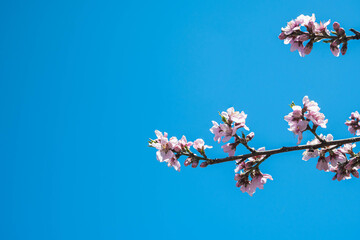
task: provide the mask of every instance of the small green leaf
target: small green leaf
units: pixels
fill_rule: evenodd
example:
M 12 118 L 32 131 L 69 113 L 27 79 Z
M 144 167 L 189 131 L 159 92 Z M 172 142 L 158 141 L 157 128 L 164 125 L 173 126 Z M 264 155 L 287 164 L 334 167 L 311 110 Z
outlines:
M 292 108 L 296 105 L 295 104 L 293 101 L 289 106 Z

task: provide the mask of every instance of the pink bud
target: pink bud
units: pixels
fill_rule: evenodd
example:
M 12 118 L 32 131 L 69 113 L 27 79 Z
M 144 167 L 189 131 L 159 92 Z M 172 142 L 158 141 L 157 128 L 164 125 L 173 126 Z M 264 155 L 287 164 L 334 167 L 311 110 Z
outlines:
M 310 53 L 313 47 L 313 41 L 310 40 L 306 45 L 303 52 L 305 55 L 311 54 Z
M 335 174 L 333 178 L 332 179 L 332 180 L 336 180 L 337 178 L 337 174 Z
M 338 28 L 340 29 L 336 32 L 340 35 L 345 35 L 345 31 L 344 28 Z
M 339 29 L 340 28 L 340 24 L 338 22 L 334 22 L 333 25 L 334 30 L 337 32 Z
M 254 137 L 254 132 L 249 133 L 246 137 L 246 141 L 248 142 L 251 141 Z
M 303 34 L 297 37 L 297 41 L 299 41 L 303 42 L 308 40 L 309 38 L 310 37 L 306 34 Z
M 313 30 L 314 24 L 311 20 L 306 27 L 309 33 L 313 33 Z
M 341 54 L 344 55 L 346 54 L 347 48 L 347 43 L 345 43 L 347 42 L 343 43 L 341 50 Z
M 356 170 L 352 170 L 351 173 L 354 177 L 359 178 L 359 172 Z
M 349 163 L 346 164 L 345 169 L 351 171 L 353 167 L 352 164 L 351 160 L 352 161 L 351 159 L 349 162 Z
M 187 158 L 184 162 L 185 167 L 186 166 L 189 166 L 191 163 L 191 158 Z
M 197 161 L 193 161 L 192 164 L 192 168 L 196 168 L 197 167 L 199 162 Z
M 202 162 L 200 165 L 201 168 L 204 168 L 208 166 L 208 162 Z
M 236 187 L 241 187 L 242 184 L 238 181 L 237 183 L 236 181 Z
M 283 32 L 282 31 L 278 37 L 280 40 L 283 40 L 287 38 L 286 34 Z
M 340 44 L 340 40 L 338 39 L 334 40 L 330 45 L 330 46 L 335 47 L 336 47 Z
M 234 180 L 239 181 L 241 178 L 240 174 L 236 173 L 238 174 L 235 174 Z

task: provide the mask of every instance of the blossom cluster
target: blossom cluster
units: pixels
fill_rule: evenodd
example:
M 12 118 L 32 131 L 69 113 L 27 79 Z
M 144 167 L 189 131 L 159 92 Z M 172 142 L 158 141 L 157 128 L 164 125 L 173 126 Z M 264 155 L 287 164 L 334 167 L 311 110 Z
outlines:
M 179 141 L 175 136 L 168 139 L 168 135 L 165 131 L 163 135 L 160 131 L 156 130 L 155 133 L 158 138 L 154 140 L 150 139 L 149 146 L 157 149 L 156 156 L 158 161 L 168 163 L 168 167 L 173 167 L 176 171 L 180 171 L 180 167 L 181 167 L 180 163 L 178 159 L 182 154 L 191 156 L 185 161 L 184 165 L 192 164 L 193 168 L 197 166 L 199 162 L 196 158 L 196 154 L 191 152 L 190 147 L 193 146 L 201 155 L 205 156 L 205 149 L 213 147 L 205 144 L 203 139 L 198 139 L 193 142 L 188 142 L 184 135 Z
M 283 118 L 288 122 L 289 126 L 289 131 L 293 132 L 294 134 L 298 136 L 298 143 L 299 145 L 303 137 L 302 133 L 310 128 L 309 123 L 312 122 L 314 131 L 318 126 L 325 128 L 328 121 L 325 117 L 323 113 L 321 113 L 318 104 L 314 101 L 309 100 L 308 96 L 303 97 L 303 107 L 294 104 L 294 103 L 290 105 L 293 111 Z
M 263 185 L 267 182 L 267 179 L 273 180 L 272 176 L 268 174 L 261 173 L 258 167 L 265 159 L 267 157 L 264 155 L 260 155 L 251 157 L 246 161 L 236 161 L 235 175 L 234 180 L 236 180 L 236 187 L 240 187 L 241 192 L 247 192 L 251 196 L 256 192 L 256 188 L 263 189 Z M 265 147 L 262 147 L 257 150 L 257 152 L 261 152 L 265 151 Z M 251 180 L 248 179 L 251 177 Z
M 330 32 L 327 28 L 330 23 L 330 20 L 323 22 L 317 23 L 314 14 L 311 16 L 305 15 L 301 15 L 287 23 L 287 26 L 281 28 L 281 32 L 279 36 L 279 40 L 284 40 L 284 44 L 290 44 L 291 46 L 290 50 L 293 52 L 297 50 L 302 58 L 303 57 L 309 54 L 312 50 L 314 43 L 323 40 L 327 43 L 330 43 L 330 49 L 334 56 L 338 57 L 340 53 L 344 56 L 347 50 L 347 43 L 348 39 L 343 28 L 341 28 L 338 22 L 333 22 L 333 29 L 335 30 Z M 340 50 L 340 44 L 342 44 L 341 51 Z M 306 45 L 304 46 L 305 41 Z
M 272 176 L 268 174 L 264 174 L 259 171 L 261 170 L 257 170 L 250 173 L 251 174 L 241 173 L 236 173 L 235 176 L 234 180 L 236 180 L 237 181 L 236 186 L 239 187 L 242 192 L 246 192 L 251 196 L 254 194 L 257 188 L 262 189 L 264 185 L 267 181 L 267 179 L 273 180 Z M 249 182 L 249 175 L 251 175 L 251 179 Z
M 318 156 L 318 161 L 316 167 L 318 170 L 322 170 L 326 172 L 332 171 L 336 173 L 333 180 L 337 179 L 339 181 L 351 178 L 350 173 L 355 177 L 359 177 L 358 169 L 358 165 L 356 161 L 358 157 L 354 154 L 353 150 L 356 146 L 356 144 L 352 144 L 348 143 L 350 144 L 345 144 L 341 147 L 335 146 L 330 146 L 317 149 L 310 149 L 306 150 L 303 154 L 303 160 L 307 161 L 312 158 L 317 158 Z M 333 141 L 333 136 L 330 134 L 323 136 L 322 133 L 319 137 L 325 141 Z M 316 138 L 313 140 L 307 142 L 307 145 L 315 145 L 321 142 Z M 349 161 L 347 155 L 349 155 L 350 159 Z
M 290 131 L 297 135 L 298 140 L 297 144 L 300 144 L 304 131 L 309 131 L 316 137 L 305 145 L 289 147 L 283 147 L 279 149 L 267 150 L 263 147 L 256 149 L 249 146 L 250 141 L 254 138 L 254 132 L 245 135 L 244 132 L 238 133 L 240 129 L 249 130 L 246 124 L 247 115 L 243 112 L 237 111 L 232 107 L 220 113 L 221 122 L 212 121 L 212 126 L 209 131 L 214 134 L 214 141 L 218 143 L 223 142 L 222 150 L 229 155 L 227 157 L 211 159 L 207 157 L 205 150 L 213 147 L 206 145 L 203 139 L 199 138 L 192 142 L 187 140 L 185 136 L 180 139 L 173 137 L 168 138 L 168 134 L 165 132 L 155 131 L 157 138 L 149 141 L 149 146 L 157 149 L 156 156 L 158 161 L 162 162 L 166 162 L 169 167 L 173 167 L 176 171 L 180 171 L 181 165 L 178 159 L 182 156 L 186 156 L 184 163 L 185 167 L 191 165 L 194 169 L 201 162 L 200 167 L 231 161 L 235 161 L 235 177 L 236 185 L 242 192 L 246 192 L 251 196 L 255 193 L 256 189 L 263 189 L 268 179 L 273 180 L 271 175 L 260 172 L 260 165 L 272 155 L 289 151 L 304 150 L 302 160 L 307 161 L 313 158 L 317 158 L 317 163 L 316 168 L 322 171 L 335 173 L 333 179 L 339 181 L 351 178 L 351 176 L 359 178 L 360 157 L 360 153 L 356 154 L 353 150 L 356 146 L 354 142 L 360 141 L 360 137 L 341 140 L 335 140 L 331 134 L 324 135 L 315 133 L 318 127 L 325 128 L 328 121 L 320 110 L 318 103 L 309 99 L 306 95 L 302 101 L 302 106 L 291 104 L 292 111 L 283 118 L 288 122 Z M 346 121 L 345 124 L 351 134 L 360 135 L 360 115 L 357 111 L 350 114 L 350 120 Z M 235 154 L 238 146 L 241 145 L 247 149 L 249 153 L 237 156 Z M 310 22 L 312 18 L 307 19 L 305 18 L 304 22 Z M 196 149 L 197 153 L 193 153 L 192 149 Z M 292 31 L 288 29 L 285 31 Z
M 235 155 L 236 147 L 240 144 L 239 138 L 236 133 L 238 129 L 243 128 L 246 130 L 250 130 L 246 125 L 246 121 L 247 115 L 243 112 L 235 111 L 233 107 L 230 108 L 228 108 L 226 112 L 224 111 L 220 114 L 222 119 L 223 123 L 219 124 L 215 121 L 212 121 L 213 125 L 209 132 L 214 134 L 214 140 L 220 144 L 221 138 L 224 143 L 228 142 L 231 138 L 236 137 L 238 141 L 233 143 L 228 143 L 222 146 L 224 152 L 228 153 L 230 157 Z M 248 142 L 254 137 L 254 133 L 250 133 L 248 136 Z
M 354 111 L 356 112 L 351 113 L 350 120 L 346 121 L 345 123 L 348 127 L 349 132 L 353 134 L 360 135 L 360 113 L 359 115 L 358 111 Z

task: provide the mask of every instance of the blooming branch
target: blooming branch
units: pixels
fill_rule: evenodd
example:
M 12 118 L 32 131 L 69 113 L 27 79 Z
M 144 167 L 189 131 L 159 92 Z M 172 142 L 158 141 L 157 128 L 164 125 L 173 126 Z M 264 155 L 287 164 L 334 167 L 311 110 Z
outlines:
M 296 18 L 297 19 L 289 21 L 286 27 L 282 28 L 279 37 L 280 40 L 284 40 L 284 44 L 290 44 L 291 46 L 290 50 L 294 51 L 298 50 L 300 56 L 303 57 L 311 53 L 313 46 L 313 44 L 317 42 L 322 41 L 326 43 L 330 43 L 330 49 L 334 56 L 338 57 L 340 53 L 344 56 L 347 50 L 348 41 L 353 40 L 360 40 L 360 32 L 353 29 L 348 30 L 356 35 L 348 36 L 346 34 L 344 28 L 342 28 L 338 22 L 333 22 L 333 27 L 334 31 L 327 30 L 327 28 L 330 23 L 330 19 L 326 22 L 321 22 L 319 23 L 315 22 L 315 16 L 313 13 L 312 16 L 301 15 Z M 342 46 L 340 51 L 340 45 Z M 306 43 L 304 47 L 305 41 Z
M 240 137 L 236 132 L 241 128 L 249 130 L 245 123 L 247 116 L 244 112 L 239 112 L 231 108 L 220 114 L 222 123 L 212 121 L 213 125 L 210 131 L 215 135 L 214 140 L 219 143 L 221 141 L 225 143 L 222 147 L 223 151 L 230 156 L 222 158 L 208 158 L 205 150 L 213 147 L 206 145 L 203 139 L 198 139 L 193 142 L 187 142 L 185 135 L 179 140 L 175 137 L 168 138 L 168 133 L 163 134 L 157 130 L 155 132 L 157 139 L 149 141 L 149 146 L 158 149 L 156 154 L 157 158 L 160 162 L 165 162 L 176 170 L 180 172 L 180 163 L 178 160 L 182 155 L 187 157 L 184 163 L 185 166 L 192 165 L 193 168 L 197 167 L 201 160 L 200 167 L 208 167 L 206 166 L 232 161 L 236 161 L 235 174 L 236 186 L 240 188 L 242 192 L 246 192 L 252 196 L 257 188 L 262 189 L 268 179 L 273 180 L 272 176 L 268 174 L 263 174 L 260 170 L 260 165 L 266 160 L 273 155 L 294 151 L 304 150 L 302 160 L 307 161 L 312 158 L 318 158 L 316 168 L 327 172 L 335 172 L 334 180 L 342 180 L 351 178 L 351 175 L 359 178 L 358 168 L 360 168 L 360 153 L 354 153 L 355 143 L 360 141 L 360 137 L 356 137 L 338 140 L 334 140 L 331 134 L 325 136 L 316 132 L 318 127 L 326 128 L 327 121 L 324 114 L 320 112 L 320 108 L 316 102 L 310 100 L 306 95 L 303 99 L 303 106 L 291 104 L 292 112 L 283 118 L 289 123 L 289 131 L 293 132 L 298 138 L 298 144 L 300 144 L 302 139 L 303 133 L 307 131 L 311 132 L 315 137 L 312 141 L 308 141 L 306 145 L 298 145 L 269 150 L 265 150 L 265 147 L 257 149 L 249 146 L 249 142 L 254 138 L 255 134 L 251 132 L 246 136 L 243 132 Z M 360 135 L 360 116 L 358 112 L 353 112 L 350 117 L 350 120 L 345 122 L 350 133 Z M 237 148 L 241 144 L 250 152 L 240 155 L 235 155 Z M 198 155 L 190 150 L 192 146 L 201 155 Z M 229 142 L 232 138 L 234 142 Z

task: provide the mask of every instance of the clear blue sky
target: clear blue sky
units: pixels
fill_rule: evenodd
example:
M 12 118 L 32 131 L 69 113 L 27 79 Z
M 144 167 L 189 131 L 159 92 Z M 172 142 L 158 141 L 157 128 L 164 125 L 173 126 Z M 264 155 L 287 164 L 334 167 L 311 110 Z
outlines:
M 360 181 L 355 179 L 339 182 L 331 181 L 333 174 L 317 171 L 316 160 L 302 161 L 300 151 L 272 157 L 263 164 L 263 172 L 271 174 L 274 179 L 252 197 L 242 193 L 235 187 L 233 162 L 203 169 L 183 168 L 179 173 L 156 161 L 155 150 L 147 147 L 147 139 L 155 137 L 154 130 L 158 129 L 178 137 L 185 134 L 190 141 L 200 137 L 215 148 L 207 154 L 213 157 L 225 156 L 220 147 L 212 141 L 211 120 L 219 120 L 217 112 L 232 106 L 249 114 L 247 124 L 254 133 L 253 147 L 275 148 L 296 143 L 296 138 L 287 129 L 283 116 L 289 113 L 291 100 L 299 104 L 304 94 L 319 102 L 322 111 L 329 120 L 328 127 L 323 133 L 332 133 L 336 139 L 350 137 L 344 122 L 353 110 L 359 110 L 359 78 L 360 42 L 352 41 L 346 56 L 334 58 L 326 44 L 316 44 L 310 56 L 302 58 L 277 39 L 281 27 L 300 14 L 316 14 L 317 20 L 338 20 L 343 27 L 360 29 L 360 2 L 356 1 L 186 1 L 3 1 L 0 5 L 0 103 L 2 115 L 0 122 L 0 240 L 94 239 L 333 239 L 356 238 L 360 211 Z

